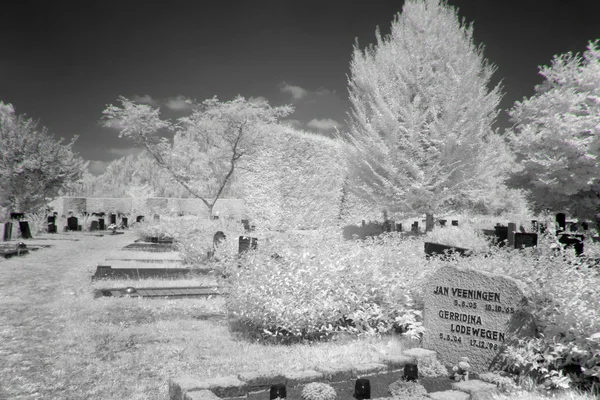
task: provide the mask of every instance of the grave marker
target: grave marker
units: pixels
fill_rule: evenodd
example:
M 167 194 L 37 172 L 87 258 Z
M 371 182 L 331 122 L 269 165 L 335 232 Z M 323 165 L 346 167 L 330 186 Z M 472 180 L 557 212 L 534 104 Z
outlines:
M 3 241 L 10 241 L 12 236 L 12 231 L 13 223 L 11 222 L 7 222 L 4 225 Z
M 71 231 L 77 231 L 78 229 L 78 220 L 76 217 L 72 216 L 68 218 L 67 217 L 67 222 L 68 230 Z
M 507 231 L 507 243 L 509 248 L 514 248 L 515 240 L 516 223 L 510 223 L 509 221 Z
M 160 221 L 160 215 L 158 214 L 154 214 L 153 216 L 153 220 L 156 222 Z
M 564 231 L 566 227 L 566 215 L 563 213 L 559 213 L 557 214 L 556 215 L 556 222 L 558 226 L 557 231 Z
M 99 218 L 98 221 L 98 229 L 101 230 L 105 230 L 105 222 L 104 218 Z
M 457 220 L 452 220 L 451 223 L 452 226 L 457 226 L 459 225 L 459 221 Z
M 22 239 L 31 239 L 32 237 L 28 221 L 24 221 L 20 220 L 19 223 L 19 227 Z
M 144 216 L 137 216 L 136 218 L 136 222 L 143 222 L 144 218 Z
M 423 347 L 436 351 L 440 361 L 446 365 L 456 365 L 462 357 L 468 357 L 475 372 L 486 371 L 502 346 L 507 340 L 509 332 L 516 332 L 522 335 L 529 333 L 526 316 L 522 309 L 527 302 L 523 292 L 524 284 L 507 277 L 454 266 L 443 266 L 432 274 L 425 285 L 424 310 L 424 326 Z
M 524 233 L 518 232 L 514 234 L 514 248 L 519 249 L 529 247 L 533 247 L 537 246 L 538 240 L 538 235 L 535 233 Z
M 25 218 L 25 217 L 24 213 L 10 213 L 10 218 L 14 220 L 20 220 Z
M 109 217 L 110 219 L 110 224 L 113 225 L 113 224 L 116 225 L 117 215 L 111 213 Z
M 240 254 L 250 249 L 256 249 L 257 247 L 258 238 L 248 237 L 244 236 L 240 236 L 239 239 L 239 248 L 238 253 Z
M 128 226 L 128 218 L 126 217 L 122 217 L 122 221 L 121 224 L 123 228 L 127 228 Z
M 99 226 L 98 221 L 93 221 L 91 222 L 90 231 L 95 231 L 99 229 Z
M 434 224 L 434 218 L 433 214 L 426 214 L 426 232 L 429 232 L 433 230 Z

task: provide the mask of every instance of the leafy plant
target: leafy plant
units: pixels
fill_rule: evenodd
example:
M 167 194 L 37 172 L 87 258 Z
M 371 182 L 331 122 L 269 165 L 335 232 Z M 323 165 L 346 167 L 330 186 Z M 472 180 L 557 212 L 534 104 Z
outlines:
M 337 396 L 335 389 L 331 386 L 325 383 L 319 382 L 312 382 L 305 385 L 302 391 L 301 398 L 304 400 L 335 400 Z

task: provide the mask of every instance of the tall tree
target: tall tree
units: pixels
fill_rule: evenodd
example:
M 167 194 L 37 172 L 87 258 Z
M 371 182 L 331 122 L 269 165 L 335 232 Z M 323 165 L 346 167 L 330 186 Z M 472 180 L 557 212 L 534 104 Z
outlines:
M 489 89 L 490 80 L 496 69 L 484 59 L 482 46 L 476 46 L 473 41 L 473 27 L 460 20 L 455 9 L 442 0 L 406 0 L 402 11 L 393 20 L 390 34 L 384 37 L 376 30 L 377 42 L 362 51 L 356 42 L 350 67 L 349 92 L 352 107 L 349 121 L 352 150 L 349 159 L 351 170 L 351 187 L 353 192 L 392 212 L 407 213 L 425 213 L 438 212 L 472 204 L 486 197 L 491 187 L 501 184 L 503 165 L 508 157 L 502 138 L 491 129 L 497 114 L 502 91 L 499 85 Z
M 14 211 L 36 212 L 45 206 L 47 202 L 59 195 L 59 191 L 66 188 L 81 178 L 87 164 L 82 159 L 71 150 L 76 138 L 67 144 L 62 144 L 62 139 L 57 141 L 47 132 L 46 128 L 40 126 L 30 118 L 16 115 L 13 106 L 0 101 L 0 207 Z
M 110 105 L 103 112 L 105 125 L 120 128 L 120 137 L 131 138 L 142 145 L 154 158 L 158 165 L 163 168 L 194 197 L 200 199 L 207 206 L 210 217 L 215 204 L 232 180 L 234 172 L 242 159 L 251 155 L 256 149 L 262 137 L 259 132 L 294 111 L 290 106 L 270 107 L 267 102 L 256 102 L 248 101 L 240 96 L 229 102 L 221 102 L 216 98 L 206 100 L 199 104 L 192 104 L 193 110 L 191 115 L 180 119 L 175 123 L 160 119 L 160 110 L 144 104 L 136 104 L 121 95 L 119 99 L 121 107 Z M 164 137 L 155 136 L 162 130 L 171 130 L 175 132 L 173 143 Z
M 577 217 L 591 219 L 600 209 L 600 41 L 590 42 L 583 56 L 568 53 L 555 56 L 550 66 L 540 66 L 540 73 L 546 80 L 535 88 L 536 93 L 528 99 L 516 103 L 509 113 L 515 125 L 509 137 L 511 146 L 519 162 L 519 169 L 512 173 L 509 184 L 527 189 L 531 201 L 537 210 L 549 208 L 558 211 L 567 211 Z

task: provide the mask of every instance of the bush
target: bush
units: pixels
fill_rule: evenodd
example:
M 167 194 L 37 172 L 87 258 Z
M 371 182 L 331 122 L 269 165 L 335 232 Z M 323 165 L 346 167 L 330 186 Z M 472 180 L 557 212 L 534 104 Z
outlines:
M 318 382 L 309 383 L 303 388 L 301 396 L 303 400 L 334 400 L 337 398 L 337 394 L 334 388 L 326 383 Z
M 325 229 L 311 232 L 292 232 L 265 238 L 264 244 L 259 243 L 258 251 L 249 252 L 240 257 L 241 268 L 234 267 L 228 280 L 233 290 L 227 300 L 228 309 L 232 317 L 242 322 L 258 337 L 285 341 L 326 339 L 337 332 L 350 332 L 356 334 L 378 334 L 397 331 L 418 337 L 421 328 L 420 317 L 421 302 L 413 298 L 410 288 L 417 287 L 417 282 L 425 275 L 425 269 L 421 266 L 423 257 L 421 248 L 419 257 L 414 256 L 414 241 L 403 241 L 397 234 L 387 234 L 375 239 L 369 239 L 364 242 L 344 242 L 338 231 Z M 271 257 L 275 252 L 280 257 Z

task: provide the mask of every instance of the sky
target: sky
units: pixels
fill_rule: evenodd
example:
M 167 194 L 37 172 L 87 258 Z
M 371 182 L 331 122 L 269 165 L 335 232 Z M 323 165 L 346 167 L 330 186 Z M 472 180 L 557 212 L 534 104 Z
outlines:
M 374 43 L 376 26 L 387 35 L 394 17 L 402 9 L 403 1 L 374 0 L 232 1 L 207 2 L 181 1 L 158 2 L 133 0 L 37 1 L 20 0 L 2 4 L 0 11 L 0 101 L 13 104 L 16 112 L 36 119 L 54 135 L 68 140 L 78 134 L 74 150 L 90 162 L 89 169 L 95 175 L 102 173 L 110 161 L 139 151 L 132 141 L 118 138 L 118 132 L 98 123 L 107 104 L 116 104 L 119 95 L 159 107 L 165 119 L 186 116 L 186 99 L 201 101 L 216 96 L 224 102 L 240 94 L 246 98 L 265 98 L 273 106 L 292 104 L 295 108 L 291 123 L 302 129 L 330 136 L 334 127 L 344 131 L 350 108 L 347 85 L 352 50 L 356 39 L 361 48 Z M 517 101 L 534 94 L 534 86 L 542 82 L 537 66 L 548 65 L 555 54 L 585 51 L 588 41 L 600 38 L 600 0 L 448 0 L 448 4 L 457 7 L 459 16 L 474 24 L 475 43 L 485 45 L 484 56 L 498 68 L 491 84 L 502 82 L 504 95 L 501 105 L 502 110 L 495 127 L 502 131 L 511 125 L 506 112 Z

